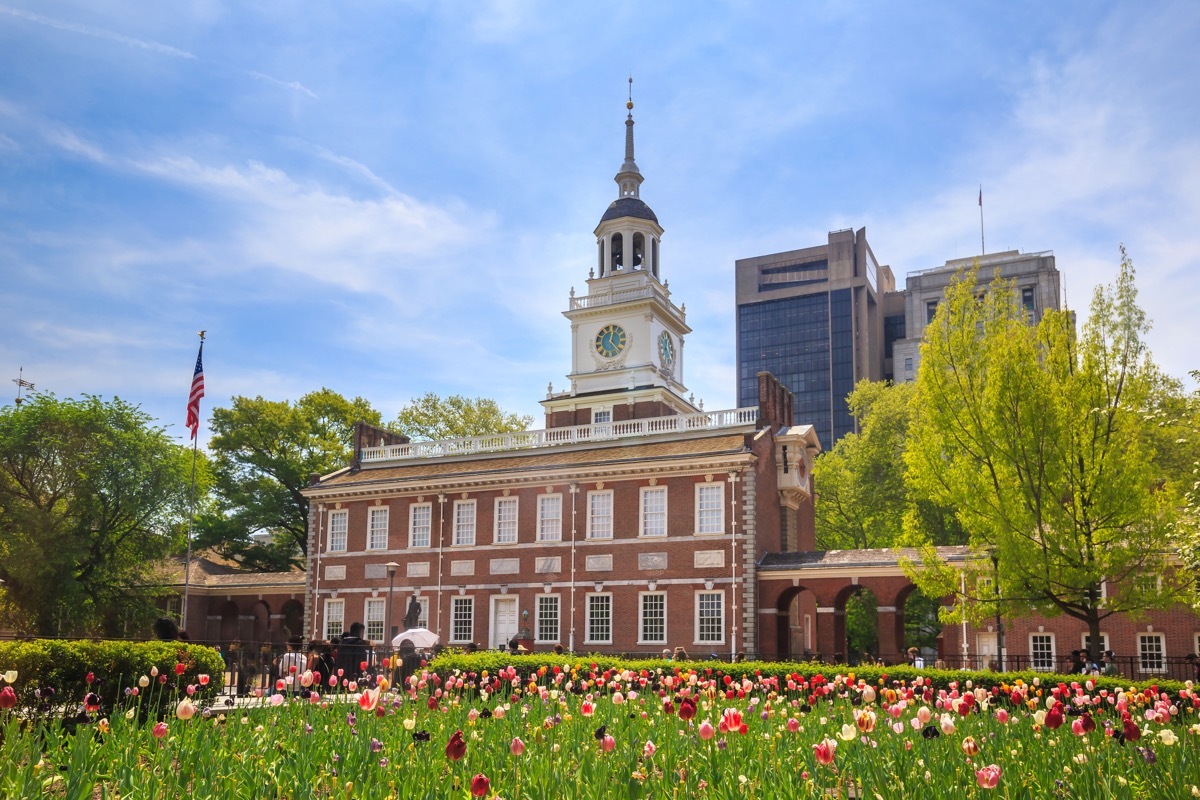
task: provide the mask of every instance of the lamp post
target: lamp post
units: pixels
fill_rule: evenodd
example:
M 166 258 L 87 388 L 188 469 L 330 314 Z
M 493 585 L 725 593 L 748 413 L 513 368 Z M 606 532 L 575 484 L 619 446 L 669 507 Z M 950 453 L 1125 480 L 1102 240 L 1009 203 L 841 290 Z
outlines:
M 392 561 L 386 564 L 387 572 L 389 579 L 389 584 L 385 617 L 385 645 L 390 649 L 392 636 L 391 627 L 394 583 L 394 577 L 400 565 L 396 562 Z
M 997 660 L 999 669 L 1002 673 L 1005 668 L 1005 635 L 1001 613 L 1001 601 L 998 564 L 999 564 L 997 552 L 993 549 L 989 552 L 993 567 L 993 582 L 995 597 L 995 623 L 997 635 Z

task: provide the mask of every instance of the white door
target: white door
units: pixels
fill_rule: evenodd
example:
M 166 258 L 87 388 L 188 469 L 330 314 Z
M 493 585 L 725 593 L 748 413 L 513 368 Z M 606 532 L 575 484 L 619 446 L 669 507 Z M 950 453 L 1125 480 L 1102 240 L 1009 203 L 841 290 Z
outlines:
M 981 669 L 987 669 L 991 666 L 993 662 L 998 662 L 997 637 L 996 632 L 979 632 L 977 635 L 977 662 L 974 668 Z
M 492 604 L 491 645 L 493 649 L 502 648 L 507 649 L 509 641 L 518 634 L 518 620 L 517 597 L 498 596 L 492 598 Z

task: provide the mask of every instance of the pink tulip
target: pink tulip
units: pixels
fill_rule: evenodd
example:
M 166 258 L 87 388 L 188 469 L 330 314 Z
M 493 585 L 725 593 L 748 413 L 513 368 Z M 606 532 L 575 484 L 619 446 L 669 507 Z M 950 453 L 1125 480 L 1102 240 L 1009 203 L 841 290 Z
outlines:
M 786 724 L 787 730 L 792 733 L 798 732 L 800 726 L 798 720 L 794 718 L 789 718 Z
M 986 789 L 992 789 L 997 786 L 1001 775 L 1001 768 L 994 763 L 976 771 L 976 776 L 978 787 Z
M 601 741 L 601 747 L 604 752 L 612 752 L 615 748 L 615 739 L 609 734 L 605 734 Z
M 510 745 L 510 752 L 515 756 L 519 756 L 523 754 L 525 750 L 525 743 L 518 737 L 514 737 Z
M 152 735 L 156 738 L 161 739 L 167 736 L 168 730 L 168 725 L 164 722 L 157 722 L 152 729 Z
M 698 727 L 698 734 L 702 740 L 709 740 L 715 735 L 715 731 L 713 725 L 708 720 L 704 720 Z

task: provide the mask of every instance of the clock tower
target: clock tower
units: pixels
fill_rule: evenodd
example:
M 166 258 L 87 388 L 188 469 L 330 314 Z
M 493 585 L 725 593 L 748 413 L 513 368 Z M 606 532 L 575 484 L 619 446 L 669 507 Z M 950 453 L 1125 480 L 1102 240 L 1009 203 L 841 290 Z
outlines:
M 571 323 L 572 360 L 569 391 L 548 394 L 542 404 L 547 412 L 547 428 L 696 412 L 683 383 L 684 336 L 692 331 L 686 324 L 685 308 L 674 306 L 660 267 L 660 241 L 664 231 L 652 209 L 640 198 L 640 186 L 644 179 L 634 159 L 633 104 L 630 98 L 625 126 L 625 159 L 615 177 L 619 196 L 608 206 L 594 232 L 597 244 L 597 263 L 588 273 L 586 296 L 578 296 L 572 287 L 568 310 L 563 312 Z

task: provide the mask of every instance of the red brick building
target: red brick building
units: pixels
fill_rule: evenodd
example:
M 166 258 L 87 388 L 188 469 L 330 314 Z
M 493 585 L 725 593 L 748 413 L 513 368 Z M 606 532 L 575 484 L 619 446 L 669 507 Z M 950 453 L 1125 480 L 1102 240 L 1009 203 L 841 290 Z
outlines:
M 376 643 L 391 639 L 415 598 L 421 625 L 433 629 L 446 645 L 497 648 L 515 638 L 530 649 L 657 654 L 680 645 L 694 655 L 845 659 L 846 601 L 869 589 L 878 601 L 878 641 L 873 654 L 890 662 L 903 658 L 905 603 L 915 589 L 890 551 L 814 552 L 811 464 L 821 445 L 811 425 L 792 425 L 792 395 L 769 374 L 758 375 L 758 406 L 709 413 L 694 403 L 684 384 L 686 313 L 672 299 L 659 257 L 663 227 L 641 198 L 631 113 L 626 122 L 625 158 L 615 178 L 619 191 L 596 227 L 597 259 L 580 296 L 571 288 L 564 314 L 570 324 L 572 361 L 566 388 L 545 393 L 545 429 L 440 442 L 408 442 L 388 432 L 360 425 L 351 466 L 315 480 L 305 493 L 310 501 L 308 566 L 304 596 L 304 631 L 311 637 L 330 638 L 359 620 Z M 1192 614 L 1163 612 L 1137 624 L 1113 621 L 1106 630 L 1120 656 L 1176 657 L 1200 647 L 1200 625 Z M 1010 621 L 1006 653 L 1022 665 L 1064 665 L 1067 652 L 1083 645 L 1080 625 L 1061 619 Z M 982 628 L 945 628 L 936 655 L 950 664 L 986 665 L 996 654 L 996 633 Z M 943 552 L 950 561 L 965 561 L 965 547 Z
M 599 255 L 581 297 L 572 288 L 564 315 L 571 321 L 572 362 L 566 390 L 547 392 L 545 430 L 445 442 L 400 443 L 380 432 L 377 446 L 366 446 L 370 431 L 359 436 L 353 466 L 319 479 L 305 492 L 311 503 L 306 631 L 325 638 L 360 620 L 375 642 L 396 629 L 413 597 L 421 605 L 420 619 L 451 645 L 501 646 L 515 637 L 539 649 L 558 644 L 575 651 L 658 652 L 678 646 L 705 654 L 760 650 L 756 569 L 764 552 L 812 547 L 811 464 L 820 446 L 810 426 L 792 426 L 791 396 L 769 375 L 760 376 L 759 406 L 708 413 L 693 403 L 684 384 L 686 311 L 673 303 L 660 264 L 661 225 L 640 196 L 641 175 L 633 156 L 633 119 L 626 119 L 625 159 L 615 179 L 620 190 L 595 230 Z

